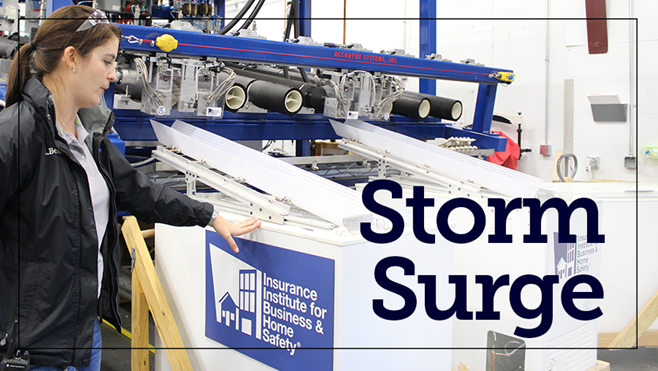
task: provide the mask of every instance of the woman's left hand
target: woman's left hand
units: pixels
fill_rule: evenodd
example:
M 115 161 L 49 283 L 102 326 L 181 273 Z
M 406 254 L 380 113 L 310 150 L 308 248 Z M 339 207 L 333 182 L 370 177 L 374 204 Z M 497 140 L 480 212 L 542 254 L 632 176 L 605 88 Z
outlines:
M 236 254 L 240 251 L 236 243 L 232 237 L 241 235 L 252 231 L 260 226 L 261 222 L 259 218 L 249 219 L 244 220 L 235 224 L 229 222 L 219 214 L 212 225 L 219 235 L 223 237 L 228 243 L 231 248 Z

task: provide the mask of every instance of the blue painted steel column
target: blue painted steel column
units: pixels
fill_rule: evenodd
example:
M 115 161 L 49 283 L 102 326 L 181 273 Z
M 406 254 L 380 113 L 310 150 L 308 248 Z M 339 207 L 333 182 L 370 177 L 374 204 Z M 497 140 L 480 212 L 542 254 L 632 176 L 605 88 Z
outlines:
M 479 84 L 478 95 L 475 110 L 472 130 L 479 132 L 486 132 L 490 131 L 494 107 L 497 88 L 497 85 L 493 84 Z
M 225 7 L 225 0 L 214 0 L 214 15 L 219 17 L 219 24 L 218 29 L 222 29 L 224 27 Z
M 104 93 L 104 97 L 107 107 L 111 109 L 115 107 L 113 107 L 114 94 L 114 90 L 115 84 L 111 83 L 108 88 Z
M 298 6 L 299 26 L 299 36 L 311 37 L 311 0 L 299 0 Z M 296 140 L 296 156 L 310 156 L 310 140 Z
M 420 53 L 419 58 L 423 59 L 428 55 L 436 53 L 437 40 L 436 39 L 436 0 L 420 0 Z M 427 94 L 436 95 L 436 80 L 432 79 L 421 79 L 419 81 L 419 92 Z
M 299 36 L 311 37 L 311 0 L 299 0 L 299 16 L 300 20 L 299 23 L 300 29 Z
M 296 140 L 295 144 L 296 146 L 296 156 L 310 156 L 310 141 L 308 140 Z
M 46 6 L 46 16 L 48 16 L 54 11 L 65 6 L 72 5 L 74 5 L 73 4 L 72 0 L 50 0 L 52 1 L 47 1 Z

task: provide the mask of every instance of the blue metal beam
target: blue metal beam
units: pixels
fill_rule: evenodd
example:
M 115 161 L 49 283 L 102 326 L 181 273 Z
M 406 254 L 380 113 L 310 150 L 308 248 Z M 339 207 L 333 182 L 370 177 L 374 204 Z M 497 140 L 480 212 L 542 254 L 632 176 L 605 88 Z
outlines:
M 300 29 L 299 36 L 311 37 L 311 0 L 299 0 L 299 19 L 300 17 L 299 23 Z
M 238 114 L 226 112 L 223 119 L 217 120 L 201 118 L 195 116 L 185 117 L 177 117 L 188 123 L 233 140 L 303 140 L 326 139 L 339 139 L 327 118 L 319 115 L 299 115 L 294 118 L 277 113 L 257 114 Z M 155 141 L 156 137 L 151 127 L 150 119 L 170 125 L 178 118 L 172 117 L 154 118 L 145 114 L 127 110 L 115 110 L 116 117 L 114 126 L 123 141 Z M 437 121 L 418 122 L 396 117 L 396 119 L 386 123 L 378 122 L 373 123 L 387 129 L 416 138 L 424 139 L 444 137 L 446 125 Z
M 480 84 L 478 90 L 478 94 L 473 122 L 473 130 L 482 133 L 489 132 L 491 126 L 497 87 L 497 85 Z
M 436 53 L 437 41 L 436 36 L 436 0 L 420 0 L 420 48 L 419 57 L 424 58 L 429 55 Z M 420 79 L 419 84 L 419 92 L 432 95 L 436 95 L 436 81 L 428 79 Z
M 184 120 L 188 123 L 231 140 L 300 140 L 308 145 L 308 140 L 325 139 L 340 139 L 334 131 L 328 120 L 299 120 L 289 119 L 284 121 L 229 119 L 225 118 L 221 120 Z M 504 151 L 506 146 L 506 138 L 493 134 L 484 134 L 468 130 L 461 129 L 441 123 L 405 122 L 373 123 L 383 128 L 418 139 L 426 139 L 455 136 L 476 138 L 474 144 L 480 148 L 492 148 L 497 151 Z M 150 117 L 135 118 L 117 117 L 114 127 L 123 141 L 153 141 L 157 140 L 150 123 Z M 172 118 L 155 118 L 159 122 L 170 125 L 176 120 Z M 303 149 L 308 152 L 308 147 Z
M 153 53 L 162 52 L 155 44 L 155 39 L 164 34 L 171 34 L 178 42 L 178 47 L 172 51 L 170 55 L 215 57 L 225 60 L 230 60 L 309 67 L 315 67 L 345 69 L 355 69 L 399 75 L 422 77 L 480 83 L 495 84 L 500 83 L 491 74 L 497 72 L 512 72 L 505 69 L 415 58 L 317 46 L 288 43 L 231 36 L 208 34 L 177 30 L 127 25 L 120 25 L 123 31 L 124 38 L 121 43 L 121 49 Z M 127 36 L 143 40 L 141 44 L 128 42 Z
M 73 4 L 72 0 L 52 0 L 46 2 L 46 16 L 48 16 L 54 11 L 65 6 L 71 5 Z
M 217 28 L 217 29 L 221 29 L 224 27 L 225 9 L 225 0 L 214 0 L 214 15 L 219 17 L 219 24 Z

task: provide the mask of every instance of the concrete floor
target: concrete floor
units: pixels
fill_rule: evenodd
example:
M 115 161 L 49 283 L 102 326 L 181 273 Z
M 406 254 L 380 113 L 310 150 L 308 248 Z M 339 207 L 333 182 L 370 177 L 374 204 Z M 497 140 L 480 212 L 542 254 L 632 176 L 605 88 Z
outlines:
M 599 350 L 597 359 L 610 363 L 611 367 L 611 371 L 658 371 L 658 348 L 647 348 L 641 347 L 637 349 L 621 350 L 609 351 L 611 350 Z
M 130 361 L 131 357 L 130 340 L 125 336 L 119 333 L 113 328 L 105 324 L 101 324 L 101 329 L 103 344 L 103 348 L 101 364 L 101 371 L 128 371 L 131 367 Z M 120 305 L 120 313 L 122 317 L 122 327 L 130 332 L 130 303 Z M 154 335 L 155 327 L 151 318 L 149 331 L 150 345 L 154 344 Z M 149 352 L 149 370 L 155 371 L 155 358 L 153 353 Z
M 638 349 L 620 350 L 611 351 L 609 350 L 599 350 L 597 359 L 610 363 L 611 367 L 611 371 L 658 371 L 658 348 L 646 348 L 642 347 Z M 103 342 L 103 347 L 101 371 L 125 371 L 130 370 L 130 340 L 126 337 L 107 325 L 102 324 L 101 327 Z M 120 305 L 120 313 L 122 317 L 122 324 L 125 329 L 130 331 L 130 302 Z M 155 332 L 155 326 L 151 318 L 149 332 L 150 344 L 154 344 Z M 155 371 L 155 358 L 153 353 L 150 353 L 149 364 L 151 371 Z
M 621 350 L 615 351 L 599 350 L 597 359 L 610 363 L 611 367 L 611 371 L 658 371 L 658 348 L 640 348 L 638 349 Z M 101 371 L 123 371 L 130 370 L 130 340 L 107 325 L 103 324 L 101 327 L 103 339 L 103 350 Z M 129 312 L 122 308 L 121 312 L 123 317 L 124 327 L 128 329 L 130 325 Z M 155 366 L 154 355 L 150 353 L 149 362 L 150 370 L 155 371 Z M 153 344 L 154 328 L 152 323 L 149 334 L 151 338 L 150 344 Z

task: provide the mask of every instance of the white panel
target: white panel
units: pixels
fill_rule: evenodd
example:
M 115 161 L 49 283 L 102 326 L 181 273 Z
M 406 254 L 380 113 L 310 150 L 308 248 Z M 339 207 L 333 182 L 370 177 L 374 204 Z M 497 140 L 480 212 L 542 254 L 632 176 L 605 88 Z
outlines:
M 596 365 L 598 332 L 596 330 L 596 324 L 591 322 L 547 343 L 546 365 L 546 369 L 561 371 L 577 371 L 588 370 Z
M 337 134 L 345 138 L 353 139 L 364 144 L 381 150 L 385 150 L 394 155 L 443 172 L 462 179 L 470 180 L 477 184 L 506 195 L 514 197 L 534 197 L 542 184 L 542 180 L 498 165 L 493 164 L 442 148 L 357 120 L 348 120 L 343 124 L 334 120 L 330 120 Z
M 171 128 L 152 120 L 152 125 L 160 143 L 179 148 L 187 155 L 202 161 L 219 170 L 234 177 L 243 179 L 249 184 L 278 198 L 285 198 L 297 206 L 338 225 L 345 225 L 343 220 L 371 214 L 362 204 L 360 194 L 351 189 L 303 170 L 262 153 L 245 147 L 222 137 L 177 120 Z

